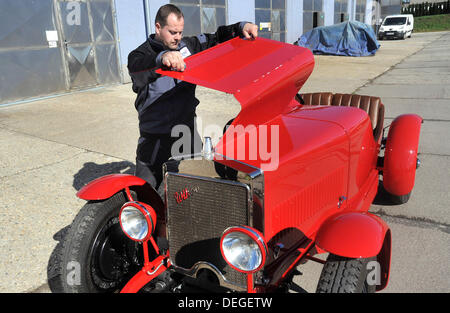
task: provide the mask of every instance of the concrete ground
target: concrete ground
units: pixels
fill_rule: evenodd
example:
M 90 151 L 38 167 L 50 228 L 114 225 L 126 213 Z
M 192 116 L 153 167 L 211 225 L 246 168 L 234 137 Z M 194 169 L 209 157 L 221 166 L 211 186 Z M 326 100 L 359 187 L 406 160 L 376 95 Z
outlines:
M 133 173 L 136 145 L 138 136 L 137 117 L 133 104 L 135 96 L 130 84 L 107 87 L 0 108 L 0 198 L 0 292 L 49 292 L 47 284 L 47 268 L 50 256 L 64 227 L 70 224 L 76 213 L 85 202 L 76 198 L 75 193 L 85 184 L 95 178 L 111 173 Z M 422 166 L 416 175 L 416 186 L 409 202 L 405 205 L 390 207 L 381 203 L 372 205 L 372 211 L 382 216 L 391 227 L 393 239 L 390 283 L 385 292 L 449 292 L 450 230 L 450 215 L 447 211 L 449 202 L 450 142 L 446 137 L 450 132 L 450 32 L 413 34 L 412 39 L 380 42 L 382 46 L 375 56 L 359 58 L 324 56 L 315 56 L 316 65 L 313 73 L 301 92 L 327 91 L 381 96 L 386 108 L 386 125 L 398 114 L 413 112 L 419 114 L 425 119 L 422 129 L 420 143 Z M 197 95 L 201 102 L 197 111 L 203 137 L 210 134 L 216 142 L 219 134 L 211 133 L 210 125 L 223 125 L 238 113 L 240 108 L 233 96 L 199 87 Z M 304 273 L 295 281 L 308 291 L 314 292 L 322 265 L 310 262 L 298 268 Z

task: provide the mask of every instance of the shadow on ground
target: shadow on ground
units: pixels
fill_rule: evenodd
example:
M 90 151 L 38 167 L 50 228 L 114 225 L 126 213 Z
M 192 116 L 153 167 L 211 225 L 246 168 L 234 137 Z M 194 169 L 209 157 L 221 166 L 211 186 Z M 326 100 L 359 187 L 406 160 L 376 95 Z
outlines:
M 103 164 L 97 164 L 93 162 L 89 162 L 85 163 L 83 167 L 74 175 L 73 186 L 76 190 L 80 190 L 83 186 L 95 179 L 109 174 L 119 174 L 117 173 L 125 174 L 134 174 L 135 170 L 135 165 L 128 161 L 123 161 L 119 162 L 115 162 Z

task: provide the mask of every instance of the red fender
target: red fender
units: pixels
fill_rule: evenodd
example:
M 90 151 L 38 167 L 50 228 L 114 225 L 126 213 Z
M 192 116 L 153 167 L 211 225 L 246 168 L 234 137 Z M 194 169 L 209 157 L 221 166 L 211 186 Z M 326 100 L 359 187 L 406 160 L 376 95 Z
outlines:
M 379 217 L 370 213 L 356 212 L 348 212 L 335 215 L 327 219 L 320 227 L 316 236 L 316 242 L 318 246 L 324 250 L 339 256 L 354 258 L 368 258 L 378 255 L 382 247 L 386 234 L 389 229 L 388 225 Z
M 78 197 L 85 200 L 104 200 L 109 198 L 116 193 L 128 187 L 133 187 L 133 189 L 138 195 L 139 200 L 150 204 L 155 210 L 158 216 L 158 220 L 161 221 L 165 220 L 165 215 L 164 204 L 160 196 L 154 188 L 144 180 L 136 176 L 125 174 L 111 174 L 93 180 L 78 191 L 77 196 Z
M 119 191 L 127 187 L 132 186 L 142 186 L 146 184 L 146 181 L 138 177 L 132 175 L 124 174 L 111 174 L 96 179 L 90 182 L 77 192 L 77 197 L 86 200 L 102 200 L 106 199 L 110 197 Z
M 383 172 L 383 187 L 391 194 L 401 196 L 409 194 L 412 190 L 414 186 L 417 161 L 418 147 L 422 118 L 415 114 L 406 114 L 398 117 L 393 121 L 390 127 L 387 139 L 384 159 Z
M 329 218 L 322 224 L 316 235 L 316 243 L 319 248 L 336 255 L 351 258 L 367 258 L 376 256 L 380 269 L 381 278 L 380 283 L 377 287 L 377 291 L 385 288 L 388 283 L 390 269 L 391 247 L 391 233 L 388 225 L 382 219 L 377 216 L 367 212 L 348 212 L 346 213 L 340 213 Z

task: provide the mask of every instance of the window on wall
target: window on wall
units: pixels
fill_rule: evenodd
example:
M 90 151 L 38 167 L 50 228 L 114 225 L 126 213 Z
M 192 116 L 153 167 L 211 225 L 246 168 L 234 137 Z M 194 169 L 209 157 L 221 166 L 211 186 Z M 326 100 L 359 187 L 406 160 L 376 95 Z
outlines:
M 335 0 L 334 5 L 335 6 L 334 11 L 334 22 L 335 24 L 347 21 L 349 19 L 348 16 L 348 0 Z
M 355 20 L 358 21 L 365 23 L 364 22 L 365 18 L 366 0 L 357 0 L 356 5 L 356 11 Z
M 226 25 L 226 0 L 171 0 L 170 3 L 175 5 L 181 9 L 184 16 L 185 22 L 183 36 L 194 36 L 203 33 L 214 33 L 219 26 Z
M 316 27 L 324 25 L 324 17 L 325 13 L 323 11 L 323 0 L 303 0 L 303 31 L 304 33 Z
M 285 0 L 255 0 L 255 16 L 256 24 L 259 28 L 258 34 L 259 36 L 283 42 L 285 42 L 286 34 L 286 28 L 285 24 L 286 16 L 286 5 Z

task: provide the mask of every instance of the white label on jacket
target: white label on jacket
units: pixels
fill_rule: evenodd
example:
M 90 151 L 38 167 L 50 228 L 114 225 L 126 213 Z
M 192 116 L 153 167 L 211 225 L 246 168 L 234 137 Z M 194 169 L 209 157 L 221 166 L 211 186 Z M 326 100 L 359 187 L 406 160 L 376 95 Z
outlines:
M 191 55 L 191 54 L 188 48 L 187 47 L 183 47 L 180 51 L 181 55 L 182 55 L 183 59 Z

